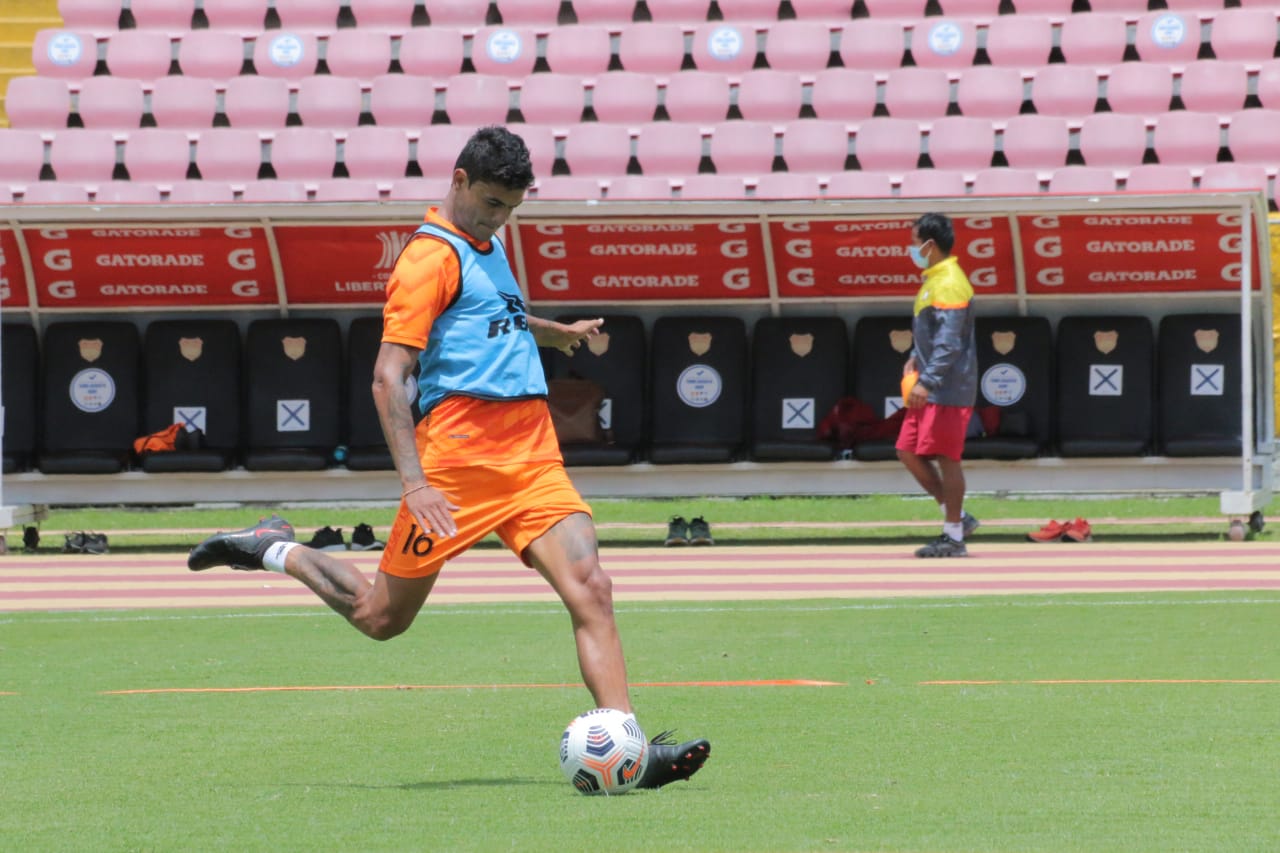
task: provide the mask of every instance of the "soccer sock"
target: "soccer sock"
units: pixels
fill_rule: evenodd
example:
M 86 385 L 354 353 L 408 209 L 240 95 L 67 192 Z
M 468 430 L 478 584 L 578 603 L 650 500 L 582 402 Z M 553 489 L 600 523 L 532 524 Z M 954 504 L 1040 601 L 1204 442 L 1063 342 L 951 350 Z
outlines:
M 293 548 L 298 547 L 301 543 L 290 541 L 272 543 L 263 556 L 263 566 L 265 570 L 285 574 L 285 557 Z
M 964 540 L 963 523 L 950 523 L 944 522 L 943 527 L 943 531 L 948 537 L 957 542 L 961 542 Z

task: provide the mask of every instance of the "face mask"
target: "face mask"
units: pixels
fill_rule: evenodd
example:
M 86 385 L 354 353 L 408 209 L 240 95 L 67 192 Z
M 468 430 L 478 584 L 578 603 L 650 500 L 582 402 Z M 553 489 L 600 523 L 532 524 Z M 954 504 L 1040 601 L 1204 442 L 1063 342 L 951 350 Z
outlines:
M 912 260 L 918 268 L 925 269 L 929 266 L 929 262 L 923 254 L 921 247 L 910 245 L 907 249 Z

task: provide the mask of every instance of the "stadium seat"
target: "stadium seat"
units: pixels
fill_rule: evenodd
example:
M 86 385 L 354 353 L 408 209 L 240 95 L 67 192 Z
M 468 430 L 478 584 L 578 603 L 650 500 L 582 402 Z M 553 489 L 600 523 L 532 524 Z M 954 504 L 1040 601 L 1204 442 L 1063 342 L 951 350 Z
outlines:
M 558 350 L 551 351 L 547 371 L 549 379 L 583 379 L 598 383 L 604 390 L 604 400 L 600 412 L 601 425 L 606 439 L 604 443 L 562 444 L 561 451 L 567 465 L 625 465 L 635 460 L 647 436 L 648 410 L 646 398 L 646 352 L 644 322 L 637 316 L 605 315 L 600 332 L 570 356 Z M 583 318 L 583 314 L 558 317 L 559 322 L 570 323 Z
M 93 183 L 110 181 L 117 162 L 116 143 L 112 132 L 106 130 L 84 129 L 66 129 L 53 134 L 49 150 L 49 163 L 58 181 Z
M 933 121 L 928 140 L 928 152 L 935 169 L 962 170 L 972 172 L 990 167 L 995 149 L 995 129 L 992 120 L 965 116 L 947 116 Z
M 871 19 L 886 18 L 902 18 L 919 19 L 924 17 L 926 13 L 926 0 L 864 0 L 864 4 Z
M 206 180 L 239 183 L 256 180 L 263 162 L 262 145 L 258 132 L 253 130 L 240 128 L 215 128 L 200 132 L 196 148 L 196 163 L 202 179 Z
M 345 5 L 345 0 L 273 0 L 273 5 L 278 16 L 281 28 L 288 31 L 310 31 L 333 32 L 338 26 L 338 16 L 341 5 Z
M 842 122 L 806 119 L 789 122 L 783 130 L 782 155 L 790 172 L 810 172 L 829 176 L 843 171 L 850 149 L 850 132 L 848 126 Z
M 558 156 L 558 147 L 557 134 L 564 133 L 561 129 L 546 125 L 536 125 L 528 124 L 516 129 L 528 148 L 535 176 L 540 177 L 548 177 L 552 175 L 555 162 Z
M 1036 115 L 1018 115 L 1010 117 L 1001 136 L 1003 153 L 1009 166 L 1016 168 L 1053 169 L 1065 165 L 1070 143 L 1067 120 L 1059 117 Z
M 719 122 L 727 118 L 731 102 L 731 88 L 728 74 L 705 71 L 686 71 L 671 77 L 665 88 L 664 106 L 670 119 L 676 122 Z
M 1043 15 L 1058 19 L 1064 19 L 1072 13 L 1073 0 L 1017 0 L 1015 4 L 1016 14 L 1028 14 Z
M 234 201 L 234 192 L 231 183 L 208 180 L 189 180 L 175 183 L 169 189 L 167 201 L 172 204 L 191 204 L 230 203 Z
M 816 72 L 827 68 L 830 55 L 835 47 L 831 24 L 826 21 L 814 20 L 785 20 L 772 23 L 767 32 L 764 53 L 769 68 L 778 71 Z M 826 44 L 827 50 L 821 49 Z
M 1144 116 L 1154 116 L 1169 110 L 1173 89 L 1174 76 L 1172 67 L 1164 64 L 1141 62 L 1129 62 L 1113 67 L 1106 75 L 1105 96 L 1108 104 L 1113 112 L 1138 114 Z
M 130 133 L 124 149 L 124 164 L 132 181 L 144 181 L 163 184 L 170 184 L 185 181 L 191 161 L 191 143 L 183 130 L 154 128 L 138 130 Z
M 9 126 L 15 128 L 42 129 L 59 129 L 67 127 L 71 101 L 70 89 L 64 79 L 31 75 L 14 77 L 9 80 L 5 92 L 4 109 L 9 121 Z
M 244 183 L 241 200 L 245 203 L 304 203 L 309 201 L 308 185 L 300 181 L 282 180 L 251 180 Z M 321 181 L 310 181 L 312 187 L 318 185 Z
M 497 26 L 481 28 L 477 31 L 472 41 L 471 59 L 477 73 L 483 75 L 498 75 L 510 79 L 521 78 L 533 72 L 537 57 L 537 44 L 536 35 L 532 29 Z
M 572 74 L 545 73 L 530 75 L 522 80 L 519 91 L 519 108 L 524 121 L 531 124 L 570 125 L 580 123 L 585 103 L 585 78 Z
M 754 197 L 761 199 L 786 200 L 790 199 L 801 200 L 814 200 L 822 195 L 821 182 L 823 175 L 812 173 L 792 172 L 763 173 L 755 183 Z
M 854 0 L 791 0 L 793 11 L 798 19 L 812 18 L 838 20 L 848 20 L 852 15 Z
M 304 78 L 299 81 L 296 97 L 296 112 L 304 126 L 337 129 L 353 127 L 358 124 L 362 108 L 362 93 L 360 84 L 355 78 L 330 75 L 317 75 Z
M 244 467 L 249 470 L 321 470 L 329 465 L 334 449 L 341 443 L 342 355 L 341 336 L 337 321 L 330 318 L 300 319 L 255 319 L 248 325 L 243 376 L 246 389 L 246 425 Z
M 950 198 L 964 196 L 967 192 L 966 174 L 961 171 L 935 168 L 912 170 L 903 174 L 899 192 L 900 197 L 921 198 Z
M 835 447 L 818 436 L 818 423 L 846 393 L 849 358 L 848 330 L 842 317 L 763 317 L 755 323 L 751 342 L 752 372 L 752 435 L 750 457 L 763 461 L 792 460 L 803 461 L 829 460 L 835 456 Z
M 979 390 L 977 407 L 1000 406 L 1000 427 L 996 434 L 966 439 L 965 458 L 1011 459 L 1033 457 L 1045 450 L 1052 438 L 1053 375 L 1052 340 L 1049 321 L 1041 316 L 984 316 L 976 319 L 976 334 L 979 368 Z
M 451 177 L 458 154 L 476 129 L 472 126 L 448 125 L 433 125 L 423 127 L 417 146 L 417 157 L 420 170 L 425 178 L 436 180 L 447 179 Z
M 127 181 L 113 181 L 102 183 L 97 186 L 93 195 L 93 204 L 158 204 L 161 200 L 161 191 L 157 185 L 133 180 Z
M 472 0 L 422 0 L 424 9 L 428 16 L 432 27 L 448 26 L 475 27 L 482 26 L 485 22 L 489 4 Z
M 1048 187 L 1049 192 L 1057 194 L 1082 194 L 1115 193 L 1117 182 L 1116 175 L 1110 167 L 1068 166 L 1054 170 L 1050 177 Z
M 639 175 L 623 175 L 609 180 L 607 188 L 607 197 L 612 200 L 669 200 L 672 196 L 671 182 L 668 178 Z
M 1244 63 L 1218 60 L 1208 60 L 1188 63 L 1183 70 L 1180 79 L 1180 95 L 1186 110 L 1209 112 L 1224 115 L 1243 108 L 1248 94 L 1248 74 Z
M 581 75 L 603 74 L 608 70 L 612 57 L 611 37 L 608 28 L 601 26 L 557 26 L 546 35 L 545 58 L 548 66 L 552 72 Z
M 746 197 L 747 183 L 741 175 L 692 174 L 680 181 L 680 198 L 687 200 L 738 200 Z
M 480 125 L 503 124 L 510 109 L 511 95 L 507 78 L 498 76 L 474 74 L 459 74 L 448 78 L 445 94 L 445 109 L 452 124 Z
M 674 74 L 680 70 L 685 58 L 684 33 L 678 25 L 667 23 L 638 23 L 622 29 L 619 37 L 618 58 L 623 69 L 628 71 L 658 74 Z
M 591 89 L 591 104 L 599 122 L 621 122 L 643 124 L 652 121 L 659 102 L 657 78 L 653 74 L 625 71 L 616 71 L 597 76 Z
M 629 24 L 633 19 L 636 4 L 636 0 L 575 0 L 572 6 L 580 24 Z
M 1277 162 L 1277 140 L 1280 140 L 1280 113 L 1269 110 L 1241 110 L 1231 115 L 1228 133 L 1229 146 L 1232 156 L 1237 163 L 1259 163 L 1274 167 Z
M 903 368 L 912 348 L 912 317 L 908 316 L 863 316 L 855 323 L 852 341 L 852 367 L 850 379 L 851 396 L 868 406 L 876 418 L 885 419 L 892 417 L 902 406 L 901 383 Z M 895 436 L 891 438 L 873 438 L 856 442 L 852 448 L 853 457 L 865 461 L 879 461 L 896 459 Z
M 1127 42 L 1127 27 L 1125 17 L 1119 14 L 1106 14 L 1097 11 L 1084 15 L 1071 15 L 1064 19 L 1059 30 L 1059 45 L 1066 62 L 1073 65 L 1114 66 L 1123 63 Z
M 95 182 L 94 187 L 68 181 L 41 181 L 29 183 L 23 188 L 21 202 L 25 204 L 59 205 L 68 204 L 83 204 L 89 200 L 91 190 L 107 182 Z
M 385 74 L 377 77 L 372 81 L 369 96 L 370 111 L 378 125 L 417 129 L 430 125 L 435 109 L 435 88 L 429 78 L 405 74 Z
M 40 422 L 58 428 L 45 430 L 39 441 L 38 469 L 45 474 L 85 473 L 116 473 L 125 469 L 133 441 L 139 436 L 139 337 L 137 328 L 131 320 L 57 321 L 46 326 L 43 341 L 39 398 L 42 402 Z
M 1116 12 L 1133 14 L 1146 11 L 1148 7 L 1148 0 L 1090 0 L 1090 6 L 1093 12 L 1098 13 Z
M 1217 59 L 1222 61 L 1258 64 L 1269 61 L 1274 57 L 1277 39 L 1276 8 L 1221 9 L 1214 12 L 1209 42 Z
M 993 119 L 1003 119 L 1019 113 L 1024 99 L 1024 83 L 1021 71 L 1013 68 L 989 66 L 976 66 L 960 70 L 955 95 L 955 102 L 962 116 Z
M 716 22 L 701 24 L 693 32 L 691 54 L 697 68 L 704 71 L 724 73 L 740 73 L 750 70 L 756 61 L 757 39 L 755 29 L 749 25 Z
M 185 318 L 150 322 L 146 329 L 143 348 L 144 368 L 141 435 L 150 435 L 179 422 L 187 430 L 201 430 L 201 447 L 146 454 L 142 457 L 141 468 L 149 473 L 184 471 L 223 471 L 233 463 L 241 445 L 240 332 L 234 320 Z
M 310 127 L 289 127 L 276 132 L 271 144 L 271 163 L 278 180 L 318 181 L 332 179 L 336 157 L 336 143 L 332 130 Z
M 1079 151 L 1087 166 L 1105 166 L 1109 167 L 1138 165 L 1142 163 L 1147 149 L 1147 130 L 1145 120 L 1138 115 L 1110 113 L 1097 113 L 1085 118 L 1080 128 L 1079 141 Z
M 911 53 L 917 65 L 923 68 L 964 68 L 972 65 L 977 49 L 977 33 L 974 21 L 967 19 L 934 18 L 924 21 L 912 30 Z
M 646 4 L 648 8 L 653 21 L 672 22 L 696 24 L 707 20 L 711 0 L 649 0 Z
M 207 128 L 212 126 L 217 112 L 218 93 L 214 82 L 206 78 L 182 75 L 174 75 L 154 80 L 150 100 L 150 112 L 157 126 L 163 128 Z
M 898 118 L 929 119 L 946 115 L 950 102 L 950 81 L 946 71 L 939 68 L 908 67 L 889 70 L 885 81 L 884 94 L 884 104 L 890 116 Z
M 57 0 L 57 12 L 67 27 L 98 33 L 103 33 L 118 30 L 121 13 L 121 0 Z
M 717 0 L 717 5 L 723 18 L 728 21 L 777 22 L 780 3 L 776 0 Z
M 384 185 L 389 189 L 390 181 L 381 182 L 369 179 L 340 178 L 326 180 L 308 181 L 304 186 L 312 188 L 314 194 L 310 200 L 317 202 L 376 202 L 382 199 Z
M 636 141 L 636 157 L 644 175 L 666 175 L 678 177 L 697 175 L 701 161 L 704 141 L 700 127 L 693 124 L 651 124 L 640 129 Z
M 1258 190 L 1269 197 L 1268 166 L 1261 163 L 1225 162 L 1208 164 L 1202 170 L 1198 186 L 1202 190 Z
M 291 107 L 291 95 L 288 82 L 280 78 L 263 78 L 252 75 L 245 75 L 227 80 L 223 100 L 224 114 L 232 127 L 272 129 L 285 127 Z
M 110 75 L 141 80 L 153 80 L 167 75 L 173 60 L 173 45 L 168 33 L 157 30 L 134 30 L 121 30 L 108 36 L 105 43 L 105 62 Z
M 1238 455 L 1242 452 L 1241 323 L 1239 314 L 1195 314 L 1168 314 L 1160 320 L 1157 344 L 1157 431 L 1160 453 L 1173 457 Z
M 538 200 L 578 201 L 597 200 L 602 197 L 603 189 L 601 179 L 597 177 L 563 175 L 540 178 L 533 188 L 532 197 Z
M 390 200 L 404 200 L 425 202 L 434 204 L 443 199 L 449 189 L 449 180 L 442 178 L 408 178 L 392 182 L 389 195 Z
M 379 76 L 388 73 L 392 60 L 392 41 L 387 31 L 357 27 L 340 29 L 330 34 L 325 43 L 325 62 L 331 75 L 354 78 L 365 84 Z
M 1194 186 L 1194 177 L 1189 166 L 1149 164 L 1131 167 L 1128 171 L 1125 181 L 1125 192 L 1190 192 Z
M 1195 61 L 1200 51 L 1200 24 L 1197 15 L 1164 10 L 1143 14 L 1136 23 L 1135 47 L 1140 58 L 1143 62 L 1174 63 L 1178 64 Z
M 461 72 L 464 63 L 465 49 L 462 31 L 439 26 L 413 27 L 400 38 L 399 59 L 404 74 L 436 78 L 446 78 Z
M 731 462 L 740 452 L 746 439 L 748 346 L 745 323 L 737 316 L 663 316 L 654 320 L 650 362 L 653 413 L 649 457 L 654 464 Z
M 93 76 L 98 61 L 98 44 L 92 33 L 58 29 L 42 29 L 36 33 L 31 52 L 32 64 L 39 76 L 61 78 L 71 80 L 82 80 Z
M 994 17 L 987 26 L 985 48 L 992 65 L 1029 69 L 1040 67 L 1049 64 L 1054 38 L 1053 25 L 1049 18 L 1036 15 L 1020 14 Z M 945 14 L 957 14 L 949 11 L 949 6 L 944 8 Z
M 1219 149 L 1224 143 L 1224 135 L 1218 117 L 1212 114 L 1183 111 L 1173 111 L 1158 115 L 1153 133 L 1153 149 L 1160 163 L 1165 165 L 1176 164 L 1195 166 L 1217 161 Z
M 203 0 L 203 10 L 210 28 L 231 30 L 247 35 L 262 34 L 265 24 L 265 19 L 268 9 L 268 0 Z
M 907 119 L 879 118 L 869 120 L 859 125 L 855 134 L 854 148 L 860 167 L 867 170 L 877 171 L 904 172 L 915 169 L 921 152 L 920 127 L 915 121 Z
M 941 0 L 940 5 L 942 14 L 946 16 L 970 16 L 982 18 L 996 18 L 999 14 L 999 8 L 1002 0 Z
M 494 5 L 504 25 L 556 25 L 558 22 L 561 0 L 492 0 Z
M 99 76 L 83 80 L 77 100 L 77 112 L 84 128 L 122 130 L 140 128 L 145 106 L 145 97 L 140 81 L 123 77 Z
M 827 120 L 860 121 L 873 115 L 877 101 L 877 85 L 875 73 L 866 69 L 834 68 L 821 71 L 815 75 L 811 91 L 811 104 L 817 118 Z
M 1060 319 L 1056 333 L 1057 445 L 1063 457 L 1141 456 L 1150 452 L 1153 446 L 1153 426 L 1155 401 L 1154 336 L 1150 320 L 1142 316 L 1070 316 Z
M 184 76 L 211 78 L 219 81 L 238 76 L 245 63 L 245 42 L 238 33 L 224 30 L 193 30 L 181 35 L 178 45 L 178 64 Z
M 9 474 L 29 470 L 34 459 L 39 431 L 37 418 L 38 414 L 37 380 L 40 375 L 38 337 L 34 327 L 27 323 L 15 323 L 5 322 L 0 337 L 0 361 L 5 367 L 3 383 L 0 387 L 0 407 L 4 440 L 2 473 Z
M 773 160 L 777 153 L 778 141 L 773 125 L 766 122 L 735 121 L 718 123 L 711 127 L 710 155 L 717 174 L 740 174 L 754 177 L 771 172 Z
M 892 178 L 888 173 L 864 171 L 843 171 L 832 174 L 828 180 L 825 195 L 832 198 L 887 198 L 892 196 Z
M 982 196 L 1029 195 L 1040 194 L 1040 179 L 1036 171 L 1031 169 L 991 168 L 975 172 L 972 188 L 972 194 Z
M 749 121 L 789 121 L 799 117 L 803 103 L 803 88 L 800 74 L 795 72 L 770 70 L 749 71 L 742 75 L 737 85 L 737 107 L 743 118 Z
M 351 179 L 391 180 L 404 178 L 409 160 L 409 141 L 406 132 L 402 128 L 375 126 L 358 126 L 350 129 L 343 144 L 343 162 Z
M 272 31 L 260 35 L 254 44 L 253 55 L 254 68 L 259 76 L 269 78 L 275 77 L 296 81 L 315 74 L 318 66 L 318 46 L 314 34 L 301 31 Z
M 901 67 L 905 55 L 908 36 L 902 21 L 875 17 L 867 19 L 859 19 L 846 24 L 842 28 L 839 43 L 839 53 L 844 67 L 880 71 Z
M 381 341 L 383 327 L 382 316 L 378 315 L 355 317 L 348 326 L 345 365 L 345 385 L 347 393 L 344 410 L 346 422 L 344 431 L 347 449 L 345 464 L 349 470 L 394 470 L 394 463 L 386 442 L 372 394 L 372 379 Z
M 412 28 L 412 20 L 416 4 L 415 0 L 346 0 L 355 22 L 355 29 L 374 29 L 395 34 L 403 34 Z
M 594 124 L 587 123 L 571 128 L 564 142 L 564 158 L 573 176 L 593 176 L 610 177 L 626 173 L 631 147 L 631 132 L 626 126 L 613 124 Z
M 1056 64 L 1037 69 L 1031 84 L 1031 101 L 1038 115 L 1057 116 L 1077 119 L 1093 113 L 1098 102 L 1098 75 L 1094 67 Z

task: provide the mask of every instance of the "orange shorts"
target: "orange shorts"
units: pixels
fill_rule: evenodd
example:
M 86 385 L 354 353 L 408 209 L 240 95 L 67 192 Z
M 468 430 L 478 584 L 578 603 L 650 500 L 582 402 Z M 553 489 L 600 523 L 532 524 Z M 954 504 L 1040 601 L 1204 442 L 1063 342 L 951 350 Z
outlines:
M 424 535 L 418 524 L 402 503 L 387 539 L 379 569 L 386 574 L 406 578 L 426 577 L 438 572 L 446 561 L 462 553 L 491 532 L 495 532 L 507 547 L 524 561 L 523 552 L 535 540 L 566 516 L 579 512 L 590 515 L 591 511 L 569 479 L 562 463 L 557 461 L 499 466 L 435 468 L 426 472 L 428 482 L 447 496 L 459 509 L 453 513 L 459 532 L 451 538 L 441 538 L 434 534 Z

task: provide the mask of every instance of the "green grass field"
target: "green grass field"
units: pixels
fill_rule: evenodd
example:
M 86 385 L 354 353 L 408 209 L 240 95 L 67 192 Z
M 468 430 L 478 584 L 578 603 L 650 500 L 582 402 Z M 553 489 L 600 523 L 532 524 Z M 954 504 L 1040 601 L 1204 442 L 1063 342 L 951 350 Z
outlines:
M 0 615 L 0 701 L 0 845 L 6 850 L 675 851 L 1275 851 L 1280 844 L 1280 739 L 1280 661 L 1275 642 L 1279 594 L 1272 592 L 912 600 L 626 604 L 619 609 L 633 683 L 814 679 L 840 683 L 829 687 L 635 687 L 633 697 L 644 728 L 710 737 L 713 758 L 691 782 L 610 799 L 581 797 L 562 779 L 555 760 L 559 731 L 591 702 L 581 686 L 511 687 L 578 683 L 567 618 L 556 605 L 429 606 L 409 633 L 385 645 L 366 640 L 328 611 L 156 611 Z M 116 694 L 110 691 L 186 688 L 437 685 L 431 689 Z

